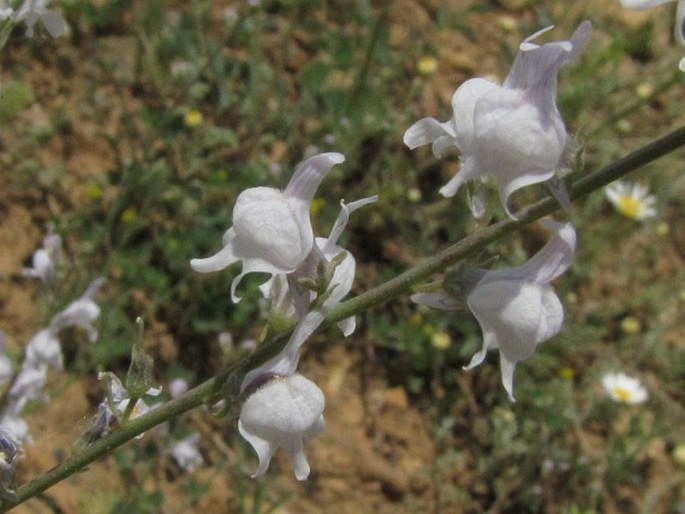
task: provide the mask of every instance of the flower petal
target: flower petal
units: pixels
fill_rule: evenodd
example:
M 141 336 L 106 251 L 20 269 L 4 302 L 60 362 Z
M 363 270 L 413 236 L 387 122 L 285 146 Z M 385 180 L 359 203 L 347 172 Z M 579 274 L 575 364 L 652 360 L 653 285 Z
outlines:
M 242 394 L 254 384 L 260 382 L 266 377 L 278 376 L 285 377 L 291 376 L 296 371 L 299 360 L 299 349 L 313 332 L 319 327 L 324 318 L 324 314 L 319 311 L 312 311 L 303 318 L 298 324 L 293 332 L 289 341 L 280 353 L 260 366 L 248 372 L 245 376 L 241 385 L 240 394 Z
M 576 232 L 571 223 L 561 223 L 550 220 L 542 220 L 542 224 L 546 228 L 553 231 L 554 235 L 545 246 L 524 264 L 514 268 L 489 272 L 490 277 L 500 280 L 505 278 L 509 280 L 524 280 L 540 284 L 547 284 L 562 274 L 570 267 L 575 253 L 576 241 Z
M 443 291 L 437 291 L 439 292 L 427 293 L 415 293 L 410 296 L 411 301 L 417 304 L 427 306 L 435 309 L 451 311 L 463 308 L 463 305 L 454 297 Z
M 508 395 L 511 402 L 516 402 L 515 398 L 513 394 L 513 377 L 516 365 L 516 362 L 509 361 L 502 353 L 500 359 L 500 369 L 501 371 L 502 383 Z
M 534 284 L 512 281 L 482 281 L 467 298 L 468 305 L 481 326 L 483 332 L 493 333 L 500 351 L 513 361 L 519 361 L 528 358 L 534 351 L 538 343 L 537 336 L 545 314 L 542 303 L 542 287 Z
M 475 122 L 476 108 L 477 102 L 491 92 L 500 90 L 502 88 L 498 84 L 482 78 L 474 78 L 466 81 L 456 90 L 452 98 L 452 104 L 457 145 L 462 153 L 468 155 L 472 150 L 473 141 L 476 136 Z
M 420 146 L 433 143 L 439 140 L 446 140 L 452 142 L 456 136 L 453 128 L 451 120 L 447 122 L 440 122 L 434 118 L 428 117 L 419 120 L 410 126 L 405 132 L 403 138 L 404 144 L 410 149 L 414 149 Z
M 466 371 L 470 370 L 479 365 L 485 360 L 488 351 L 491 349 L 497 348 L 496 334 L 485 327 L 482 327 L 483 333 L 483 344 L 481 348 L 472 358 L 469 364 L 462 368 Z
M 340 329 L 344 336 L 344 337 L 348 337 L 350 335 L 355 331 L 356 327 L 356 316 L 351 316 L 344 319 L 337 323 L 338 328 Z
M 308 221 L 304 226 L 292 210 L 284 194 L 274 188 L 258 187 L 243 191 L 238 197 L 233 213 L 233 227 L 235 234 L 233 241 L 233 254 L 245 263 L 249 260 L 254 259 L 267 264 L 269 268 L 287 272 L 293 271 L 310 251 L 313 234 L 304 234 L 312 229 Z M 254 265 L 251 271 L 257 271 Z
M 675 0 L 620 0 L 623 7 L 631 9 L 641 10 L 650 8 L 670 2 Z
M 329 237 L 325 240 L 325 244 L 319 244 L 319 247 L 325 256 L 330 259 L 339 252 L 328 248 L 336 245 L 339 238 L 348 223 L 349 215 L 358 209 L 366 205 L 376 202 L 378 199 L 378 195 L 374 195 L 369 197 L 354 201 L 348 204 L 341 200 L 341 210 L 331 230 Z M 316 238 L 318 240 L 324 238 Z
M 323 153 L 314 156 L 301 163 L 297 168 L 288 184 L 283 192 L 299 228 L 301 240 L 299 245 L 302 249 L 306 248 L 308 253 L 312 246 L 314 237 L 310 219 L 310 205 L 317 188 L 323 179 L 334 165 L 344 162 L 345 158 L 341 153 Z
M 527 90 L 535 102 L 542 106 L 554 106 L 557 86 L 557 73 L 560 68 L 576 59 L 583 48 L 591 30 L 591 24 L 588 20 L 579 25 L 569 41 L 560 41 L 548 43 L 541 46 L 531 43 L 531 41 L 550 28 L 540 31 L 526 39 L 522 44 L 510 71 L 503 85 L 508 88 L 523 89 Z
M 207 258 L 199 258 L 191 259 L 190 264 L 193 270 L 202 273 L 209 273 L 222 270 L 240 260 L 234 253 L 232 240 L 235 238 L 235 233 L 232 227 L 225 235 L 225 246 L 214 255 Z
M 325 404 L 324 395 L 315 383 L 298 374 L 283 379 L 275 379 L 267 383 L 252 394 L 245 402 L 241 411 L 239 422 L 239 431 L 257 452 L 260 463 L 256 476 L 262 475 L 268 467 L 270 459 L 277 448 L 282 448 L 290 455 L 297 480 L 303 480 L 308 477 L 310 469 L 304 452 L 303 441 L 314 437 L 324 429 L 323 411 Z

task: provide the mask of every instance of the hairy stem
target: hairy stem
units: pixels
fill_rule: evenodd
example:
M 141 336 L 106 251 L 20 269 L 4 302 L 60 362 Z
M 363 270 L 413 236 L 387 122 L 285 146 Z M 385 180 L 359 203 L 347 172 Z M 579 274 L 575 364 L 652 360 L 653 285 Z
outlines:
M 187 411 L 204 404 L 210 404 L 222 398 L 230 402 L 238 400 L 240 384 L 245 373 L 263 362 L 282 348 L 288 338 L 282 335 L 262 345 L 250 358 L 238 361 L 177 399 L 171 400 L 137 418 L 130 420 L 120 429 L 97 441 L 32 481 L 17 489 L 15 502 L 6 502 L 1 506 L 3 512 L 41 493 L 53 485 L 83 469 L 89 464 L 146 431 Z M 517 219 L 503 220 L 461 240 L 434 256 L 425 260 L 391 280 L 334 307 L 326 315 L 325 324 L 331 324 L 379 305 L 407 292 L 413 285 L 475 253 L 491 242 L 559 209 L 556 200 L 547 197 L 517 212 Z M 645 165 L 685 145 L 685 125 L 655 141 L 596 172 L 578 180 L 571 185 L 569 194 L 572 199 L 580 198 Z

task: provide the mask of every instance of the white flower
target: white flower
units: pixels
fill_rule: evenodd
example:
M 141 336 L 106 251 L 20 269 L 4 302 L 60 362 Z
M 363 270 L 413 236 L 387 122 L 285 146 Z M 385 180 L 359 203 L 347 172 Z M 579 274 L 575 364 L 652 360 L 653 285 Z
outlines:
M 47 380 L 48 367 L 44 364 L 35 367 L 30 363 L 24 362 L 18 375 L 12 384 L 9 393 L 10 402 L 16 405 L 15 411 L 20 413 L 27 401 L 31 400 L 44 399 L 45 397 L 43 390 Z
M 13 488 L 15 476 L 15 465 L 14 461 L 16 456 L 20 451 L 20 447 L 12 436 L 0 429 L 0 498 L 11 501 L 16 501 L 16 496 Z
M 43 329 L 36 334 L 29 342 L 26 348 L 23 366 L 29 366 L 35 368 L 39 368 L 45 366 L 52 367 L 59 370 L 63 370 L 63 356 L 60 341 L 50 329 Z
M 685 0 L 677 0 L 678 2 L 676 17 L 675 36 L 681 45 L 685 45 Z M 621 0 L 621 3 L 624 7 L 632 9 L 646 9 L 676 0 Z M 679 66 L 680 70 L 685 72 L 685 56 L 680 61 Z
M 175 378 L 169 383 L 168 390 L 170 395 L 172 399 L 178 398 L 184 394 L 189 390 L 189 385 L 186 379 L 180 378 Z
M 204 464 L 204 460 L 199 450 L 198 446 L 200 439 L 200 433 L 192 433 L 192 434 L 181 440 L 173 444 L 169 452 L 174 459 L 183 470 L 188 473 L 191 473 Z
M 259 459 L 259 466 L 253 478 L 262 476 L 268 468 L 271 458 L 278 448 L 283 448 L 290 457 L 297 480 L 306 480 L 311 470 L 304 452 L 304 441 L 311 439 L 323 431 L 325 427 L 323 415 L 325 400 L 322 391 L 311 381 L 298 374 L 294 374 L 285 378 L 274 378 L 258 389 L 246 400 L 241 411 L 239 422 L 239 433 L 254 447 Z
M 62 311 L 55 315 L 51 321 L 50 330 L 55 334 L 65 328 L 75 326 L 81 328 L 86 331 L 91 342 L 95 342 L 98 336 L 98 332 L 94 325 L 95 320 L 100 316 L 100 309 L 93 299 L 94 295 L 104 283 L 104 278 L 99 278 L 92 281 L 86 291 L 81 297 L 70 304 Z
M 127 389 L 123 385 L 119 378 L 113 372 L 99 372 L 97 378 L 105 384 L 106 394 L 106 398 L 102 405 L 103 405 L 109 410 L 110 414 L 114 416 L 119 420 L 125 412 L 130 402 L 130 395 Z M 130 413 L 129 419 L 133 419 L 144 414 L 151 409 L 143 399 L 138 399 Z M 144 395 L 151 396 L 158 396 L 161 392 L 163 388 L 151 388 L 146 391 Z M 138 438 L 143 437 L 141 433 Z
M 513 394 L 513 374 L 517 363 L 530 357 L 538 345 L 557 334 L 562 326 L 564 314 L 559 298 L 549 283 L 568 269 L 575 251 L 576 235 L 572 225 L 548 221 L 544 225 L 554 231 L 554 236 L 539 252 L 523 265 L 516 268 L 489 271 L 473 269 L 462 286 L 469 308 L 478 321 L 483 332 L 483 346 L 464 369 L 469 370 L 483 362 L 489 349 L 499 349 L 503 385 L 511 400 L 515 401 Z M 454 310 L 460 307 L 459 302 L 444 291 L 439 293 L 412 295 L 412 301 L 445 310 Z
M 647 390 L 643 387 L 639 379 L 630 377 L 622 373 L 614 374 L 606 374 L 602 379 L 602 385 L 610 397 L 615 401 L 631 405 L 643 403 L 647 400 L 648 396 Z
M 227 230 L 223 237 L 224 247 L 212 257 L 191 260 L 191 265 L 194 270 L 205 273 L 221 270 L 236 262 L 242 262 L 242 272 L 232 281 L 231 294 L 234 303 L 240 300 L 235 293 L 235 289 L 244 275 L 251 272 L 262 272 L 271 274 L 290 273 L 297 269 L 310 253 L 314 240 L 309 211 L 312 198 L 321 181 L 333 166 L 344 161 L 344 156 L 337 153 L 323 153 L 310 158 L 299 165 L 284 191 L 266 187 L 249 188 L 239 195 L 233 210 L 233 226 Z
M 35 252 L 32 257 L 32 268 L 26 268 L 22 271 L 22 275 L 26 277 L 33 277 L 38 278 L 45 283 L 54 283 L 57 277 L 57 268 L 62 258 L 62 241 L 60 236 L 56 234 L 49 234 L 44 237 L 42 247 Z
M 605 194 L 609 201 L 613 204 L 620 214 L 624 216 L 637 221 L 641 221 L 656 215 L 656 211 L 654 207 L 656 201 L 656 197 L 650 194 L 647 187 L 638 183 L 629 184 L 619 181 L 617 181 L 605 187 Z
M 0 430 L 7 434 L 10 437 L 18 444 L 23 445 L 31 444 L 33 441 L 28 425 L 24 419 L 14 412 L 4 413 L 0 419 Z
M 336 244 L 347 224 L 350 213 L 377 200 L 379 196 L 375 195 L 346 204 L 341 200 L 341 210 L 332 228 L 328 238 L 317 237 L 309 255 L 293 273 L 287 275 L 279 274 L 260 286 L 261 293 L 272 302 L 271 309 L 283 317 L 300 319 L 308 313 L 313 302 L 318 301 L 317 308 L 327 310 L 339 303 L 351 291 L 356 271 L 356 261 L 350 252 Z M 357 328 L 354 316 L 338 322 L 338 326 L 345 336 L 349 336 Z M 314 291 L 301 286 L 298 281 L 307 279 L 318 287 L 320 291 Z
M 50 0 L 24 0 L 23 4 L 19 8 L 16 13 L 16 21 L 25 21 L 27 28 L 27 35 L 32 38 L 34 31 L 34 27 L 37 22 L 41 23 L 52 37 L 58 37 L 65 34 L 68 30 L 68 26 L 61 12 L 55 9 L 48 9 L 47 6 Z
M 507 77 L 502 85 L 480 78 L 470 79 L 459 87 L 452 98 L 453 118 L 443 123 L 433 118 L 424 118 L 413 124 L 404 134 L 404 142 L 411 149 L 431 143 L 434 154 L 439 158 L 448 147 L 455 147 L 460 151 L 462 162 L 460 169 L 450 182 L 439 190 L 445 197 L 452 197 L 466 180 L 490 176 L 497 182 L 501 204 L 509 216 L 508 197 L 522 187 L 550 180 L 561 163 L 568 139 L 564 123 L 555 103 L 558 69 L 575 59 L 583 48 L 592 25 L 587 20 L 579 26 L 569 41 L 554 42 L 540 46 L 531 42 L 548 28 L 533 35 L 524 41 Z
M 252 392 L 243 405 L 239 421 L 239 432 L 253 446 L 259 457 L 259 467 L 253 478 L 264 474 L 268 468 L 271 457 L 280 446 L 291 456 L 296 477 L 300 481 L 308 477 L 310 469 L 303 450 L 303 441 L 312 438 L 324 429 L 323 411 L 325 400 L 322 392 L 314 383 L 296 373 L 299 356 L 299 349 L 325 318 L 321 310 L 314 310 L 306 315 L 297 325 L 288 342 L 279 354 L 265 363 L 247 373 L 242 382 L 240 393 Z

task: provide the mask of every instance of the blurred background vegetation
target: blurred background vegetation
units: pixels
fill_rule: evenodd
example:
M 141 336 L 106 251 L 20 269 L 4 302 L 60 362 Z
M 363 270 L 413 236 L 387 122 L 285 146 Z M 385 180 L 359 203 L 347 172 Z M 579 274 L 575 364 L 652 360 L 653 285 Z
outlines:
M 625 11 L 617 1 L 431 0 L 305 2 L 301 0 L 249 2 L 146 0 L 66 0 L 61 4 L 72 31 L 65 39 L 28 38 L 17 28 L 4 51 L 0 68 L 0 153 L 4 252 L 13 259 L 13 270 L 1 272 L 0 317 L 14 356 L 48 317 L 79 294 L 94 276 L 106 276 L 99 342 L 91 346 L 77 335 L 66 346 L 66 377 L 56 378 L 53 404 L 58 405 L 73 382 L 80 383 L 91 408 L 103 393 L 94 379 L 96 370 L 126 371 L 137 315 L 147 320 L 146 345 L 155 358 L 159 383 L 181 376 L 197 384 L 245 351 L 241 343 L 258 338 L 262 327 L 257 276 L 242 282 L 243 302 L 231 305 L 228 286 L 238 267 L 206 276 L 190 271 L 188 260 L 216 252 L 240 190 L 259 185 L 284 187 L 297 162 L 318 151 L 338 151 L 348 158 L 324 180 L 312 208 L 316 234 L 328 234 L 340 203 L 379 193 L 380 201 L 352 218 L 343 238 L 359 263 L 355 291 L 365 291 L 476 229 L 463 196 L 446 200 L 436 193 L 458 167 L 457 158 L 436 161 L 427 149 L 411 152 L 402 145 L 402 134 L 414 120 L 426 116 L 449 119 L 451 94 L 461 82 L 478 75 L 502 81 L 523 38 L 548 25 L 557 25 L 547 39 L 565 40 L 584 18 L 596 27 L 579 61 L 561 70 L 558 105 L 577 144 L 572 176 L 587 174 L 681 124 L 685 76 L 676 69 L 683 50 L 672 41 L 674 10 Z M 233 422 L 198 414 L 183 423 L 203 430 L 202 452 L 214 470 L 185 476 L 166 462 L 159 433 L 116 453 L 110 464 L 122 479 L 98 485 L 104 491 L 97 501 L 85 491 L 51 493 L 66 512 L 200 512 L 215 504 L 225 512 L 685 512 L 683 466 L 685 381 L 685 165 L 680 151 L 633 175 L 658 197 L 658 216 L 642 223 L 619 216 L 599 191 L 575 206 L 571 217 L 579 232 L 579 250 L 574 267 L 556 284 L 568 312 L 564 330 L 516 370 L 517 404 L 510 404 L 501 387 L 496 355 L 470 374 L 460 369 L 481 345 L 480 328 L 468 314 L 447 315 L 414 307 L 405 298 L 366 314 L 350 342 L 332 331 L 309 342 L 305 362 L 312 374 L 329 381 L 339 359 L 351 363 L 344 384 L 359 400 L 359 418 L 353 427 L 379 459 L 405 477 L 386 478 L 354 465 L 332 472 L 339 426 L 329 420 L 329 439 L 315 441 L 312 462 L 316 474 L 307 486 L 293 483 L 285 466 L 271 470 L 267 479 L 256 483 L 243 476 L 255 459 L 236 437 Z M 47 291 L 16 276 L 49 228 L 64 237 L 68 256 L 58 289 Z M 473 264 L 518 265 L 543 245 L 547 235 L 532 226 L 495 244 Z M 601 389 L 600 377 L 611 370 L 639 376 L 650 392 L 649 403 L 631 407 L 611 403 Z M 393 407 L 422 427 L 413 434 L 386 438 Z M 330 419 L 351 400 L 339 392 L 329 395 Z M 401 457 L 413 443 L 427 448 L 409 468 Z M 516 194 L 515 203 L 523 206 L 545 192 L 536 188 Z M 29 451 L 21 481 L 39 472 Z M 81 427 L 75 418 L 65 432 L 76 434 Z M 493 208 L 491 220 L 504 216 Z

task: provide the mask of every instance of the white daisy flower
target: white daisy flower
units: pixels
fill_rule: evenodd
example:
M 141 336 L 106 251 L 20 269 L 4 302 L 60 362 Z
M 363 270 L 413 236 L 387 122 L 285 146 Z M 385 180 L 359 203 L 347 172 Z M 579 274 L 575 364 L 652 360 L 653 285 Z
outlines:
M 602 379 L 602 384 L 610 398 L 617 402 L 632 405 L 643 403 L 648 399 L 648 392 L 637 378 L 630 377 L 622 373 L 615 374 L 611 373 L 606 375 Z
M 618 212 L 624 216 L 637 221 L 641 221 L 654 216 L 658 213 L 654 207 L 657 200 L 655 196 L 650 194 L 648 188 L 642 184 L 636 183 L 631 184 L 618 181 L 608 185 L 605 189 L 605 194 L 609 201 L 614 205 Z

